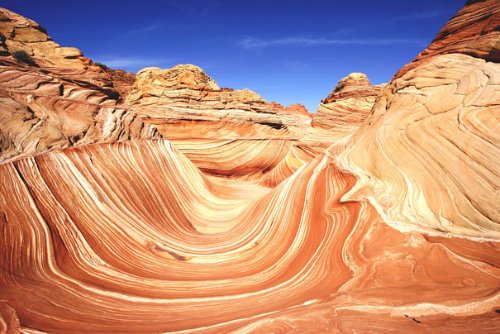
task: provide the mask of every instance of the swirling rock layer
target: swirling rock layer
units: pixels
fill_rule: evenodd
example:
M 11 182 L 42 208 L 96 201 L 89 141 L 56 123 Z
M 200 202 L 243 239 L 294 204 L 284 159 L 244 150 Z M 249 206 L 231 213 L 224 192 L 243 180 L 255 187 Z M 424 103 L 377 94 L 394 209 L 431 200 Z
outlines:
M 497 240 L 500 235 L 499 187 L 500 105 L 500 69 L 498 63 L 490 61 L 491 55 L 499 54 L 498 32 L 493 28 L 499 20 L 499 10 L 497 1 L 479 1 L 466 6 L 445 26 L 432 44 L 409 65 L 402 69 L 389 85 L 374 107 L 371 115 L 351 139 L 339 160 L 342 167 L 356 174 L 360 180 L 347 198 L 363 197 L 369 198 L 389 222 L 402 229 L 412 225 L 428 230 Z M 460 36 L 457 40 L 449 34 Z
M 212 182 L 165 141 L 91 146 L 41 155 L 1 166 L 2 254 L 1 296 L 15 310 L 23 326 L 54 332 L 157 332 L 189 329 L 214 333 L 232 330 L 263 331 L 291 329 L 314 332 L 338 328 L 363 329 L 367 321 L 386 322 L 389 328 L 445 328 L 440 322 L 452 316 L 467 316 L 469 323 L 484 329 L 494 326 L 487 314 L 498 304 L 498 244 L 430 237 L 414 232 L 404 234 L 389 227 L 379 218 L 375 209 L 366 201 L 338 202 L 356 180 L 336 167 L 333 151 L 319 156 L 272 190 L 243 182 L 237 184 Z M 350 317 L 365 318 L 365 322 L 350 322 Z
M 334 109 L 351 120 L 327 128 L 309 126 L 311 119 L 299 106 L 285 108 L 265 101 L 253 92 L 222 89 L 198 67 L 183 65 L 167 70 L 145 69 L 133 83 L 128 75 L 96 66 L 80 55 L 65 59 L 75 66 L 47 68 L 43 49 L 55 47 L 35 23 L 2 9 L 1 31 L 16 31 L 0 47 L 0 86 L 2 162 L 0 172 L 0 333 L 147 333 L 170 332 L 193 333 L 490 333 L 499 332 L 500 278 L 498 196 L 499 116 L 499 65 L 490 58 L 499 51 L 491 40 L 499 33 L 490 27 L 499 17 L 494 1 L 472 1 L 451 20 L 425 52 L 399 72 L 379 96 L 371 112 L 366 111 L 371 100 L 358 105 L 357 98 L 375 95 L 365 79 L 359 76 L 360 84 L 333 91 L 330 104 L 353 98 L 353 110 Z M 36 66 L 12 58 L 13 45 L 25 47 L 29 40 Z M 75 80 L 70 74 L 96 72 L 98 80 Z M 453 43 L 444 42 L 454 34 L 462 36 Z

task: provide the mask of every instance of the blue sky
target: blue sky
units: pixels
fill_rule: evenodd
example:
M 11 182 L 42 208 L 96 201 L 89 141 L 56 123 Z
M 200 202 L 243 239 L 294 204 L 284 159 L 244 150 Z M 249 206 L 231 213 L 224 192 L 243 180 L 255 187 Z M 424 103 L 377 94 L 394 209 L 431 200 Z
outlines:
M 464 4 L 465 0 L 438 0 L 318 1 L 314 0 L 300 1 L 253 0 L 249 1 L 227 0 L 105 0 L 97 1 L 63 0 L 0 1 L 0 5 L 32 19 L 48 29 L 50 36 L 61 45 L 78 47 L 88 57 L 114 68 L 120 68 L 134 72 L 144 67 L 153 66 L 168 68 L 181 63 L 191 63 L 200 66 L 222 86 L 239 89 L 249 88 L 259 93 L 266 99 L 284 104 L 301 103 L 314 113 L 321 99 L 327 96 L 339 79 L 352 72 L 365 72 L 374 85 L 389 81 L 399 68 L 413 59 L 433 38 L 439 30 Z

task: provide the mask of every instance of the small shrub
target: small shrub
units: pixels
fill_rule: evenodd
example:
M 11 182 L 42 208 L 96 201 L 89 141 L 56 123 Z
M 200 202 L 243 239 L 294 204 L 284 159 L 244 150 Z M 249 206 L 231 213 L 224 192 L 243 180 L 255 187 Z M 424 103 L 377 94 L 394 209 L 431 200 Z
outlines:
M 21 62 L 25 63 L 32 66 L 38 66 L 36 63 L 25 51 L 22 50 L 12 51 L 12 56 L 17 60 Z

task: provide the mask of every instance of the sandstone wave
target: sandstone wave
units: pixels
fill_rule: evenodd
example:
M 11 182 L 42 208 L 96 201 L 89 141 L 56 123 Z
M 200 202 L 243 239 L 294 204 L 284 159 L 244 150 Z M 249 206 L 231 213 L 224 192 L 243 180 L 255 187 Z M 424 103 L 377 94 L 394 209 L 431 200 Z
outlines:
M 202 333 L 489 333 L 500 331 L 498 316 L 500 308 L 499 88 L 498 35 L 499 9 L 495 0 L 469 1 L 417 58 L 399 71 L 386 87 L 373 87 L 364 75 L 354 73 L 342 80 L 313 116 L 298 104 L 287 108 L 265 100 L 253 91 L 222 88 L 197 66 L 181 64 L 170 69 L 147 68 L 135 75 L 94 64 L 75 49 L 64 49 L 51 40 L 40 25 L 2 8 L 0 14 L 0 130 L 0 333 L 157 333 L 161 332 Z M 19 56 L 23 49 L 31 61 Z

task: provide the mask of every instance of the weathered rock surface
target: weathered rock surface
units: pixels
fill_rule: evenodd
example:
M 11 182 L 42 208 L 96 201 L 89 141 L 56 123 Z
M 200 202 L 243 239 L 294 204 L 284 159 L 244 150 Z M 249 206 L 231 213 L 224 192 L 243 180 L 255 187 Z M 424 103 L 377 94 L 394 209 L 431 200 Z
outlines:
M 312 125 L 316 127 L 320 127 L 331 130 L 341 137 L 345 137 L 354 133 L 364 121 L 370 112 L 377 98 L 381 93 L 385 85 L 372 86 L 365 74 L 361 73 L 352 73 L 341 79 L 329 96 L 322 100 L 317 112 L 314 116 Z
M 30 155 L 54 149 L 99 142 L 111 142 L 132 139 L 148 139 L 161 137 L 153 126 L 146 124 L 136 115 L 125 108 L 116 107 L 121 94 L 113 87 L 113 79 L 120 83 L 127 81 L 116 78 L 128 76 L 120 72 L 106 71 L 82 56 L 78 49 L 60 47 L 48 37 L 44 29 L 34 22 L 4 9 L 0 9 L 0 32 L 4 37 L 5 51 L 0 57 L 0 97 L 2 108 L 0 115 L 0 161 L 21 156 Z M 121 92 L 127 92 L 124 87 Z
M 159 120 L 163 123 L 169 120 L 197 121 L 218 122 L 222 120 L 239 123 L 247 122 L 266 125 L 275 129 L 281 129 L 289 126 L 296 127 L 307 127 L 310 121 L 310 117 L 306 110 L 297 106 L 286 108 L 274 103 L 269 103 L 256 93 L 247 89 L 237 90 L 222 88 L 199 67 L 192 65 L 178 65 L 170 69 L 148 68 L 142 70 L 137 73 L 136 80 L 125 102 L 145 118 L 150 118 L 157 126 Z M 163 133 L 168 137 L 168 130 Z
M 122 102 L 129 93 L 135 80 L 135 74 L 118 69 L 119 70 L 113 70 L 106 66 L 105 67 L 101 67 L 110 77 L 114 90 L 118 93 L 119 97 L 119 101 Z
M 199 69 L 188 64 L 168 70 L 145 70 L 132 85 L 128 74 L 107 71 L 89 63 L 76 70 L 99 73 L 97 80 L 71 80 L 65 67 L 43 68 L 43 57 L 33 56 L 42 72 L 7 55 L 0 57 L 0 134 L 9 156 L 18 158 L 0 163 L 0 333 L 151 333 L 179 331 L 193 333 L 499 333 L 500 277 L 499 194 L 499 64 L 489 60 L 496 51 L 483 48 L 493 31 L 464 26 L 499 17 L 493 1 L 471 1 L 444 30 L 452 34 L 471 29 L 478 34 L 459 48 L 468 52 L 435 53 L 406 66 L 382 92 L 368 117 L 350 137 L 319 127 L 309 128 L 310 117 L 299 107 L 284 108 L 267 102 L 253 92 L 222 89 Z M 363 85 L 333 92 L 331 103 L 359 95 Z M 157 139 L 154 129 L 139 119 L 160 123 L 162 133 L 173 140 Z M 104 90 L 127 95 L 130 106 L 108 96 Z M 22 39 L 42 38 L 37 32 L 21 31 Z M 3 23 L 30 22 L 4 11 L 13 18 Z M 48 150 L 49 138 L 65 149 Z M 4 52 L 12 52 L 6 39 Z M 120 82 L 121 90 L 107 79 Z
M 498 54 L 500 45 L 494 22 L 498 22 L 500 9 L 497 1 L 478 1 L 467 5 L 444 27 L 431 45 L 410 64 L 402 69 L 389 85 L 374 107 L 371 115 L 351 139 L 339 160 L 340 165 L 360 178 L 356 186 L 346 198 L 370 198 L 372 202 L 393 226 L 404 230 L 416 226 L 433 233 L 449 233 L 456 236 L 471 236 L 496 240 L 500 237 L 499 179 L 500 133 L 500 65 L 492 60 L 492 55 Z

